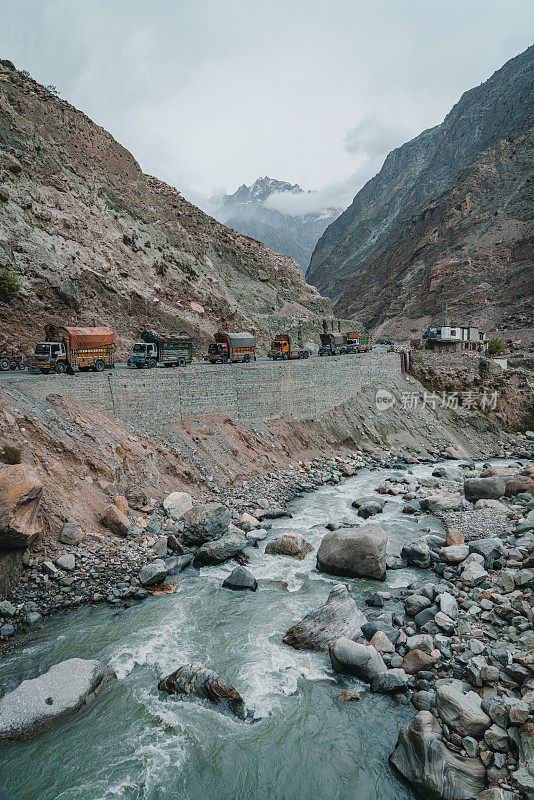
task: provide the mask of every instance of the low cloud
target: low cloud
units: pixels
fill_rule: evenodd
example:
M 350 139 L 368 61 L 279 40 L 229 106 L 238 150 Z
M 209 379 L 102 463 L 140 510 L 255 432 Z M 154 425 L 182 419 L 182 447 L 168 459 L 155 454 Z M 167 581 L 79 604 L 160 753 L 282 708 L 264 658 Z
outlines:
M 363 119 L 355 126 L 349 129 L 345 136 L 345 149 L 349 154 L 372 161 L 378 158 L 384 159 L 384 155 L 401 144 L 406 140 L 406 132 L 390 126 L 377 117 L 370 116 Z

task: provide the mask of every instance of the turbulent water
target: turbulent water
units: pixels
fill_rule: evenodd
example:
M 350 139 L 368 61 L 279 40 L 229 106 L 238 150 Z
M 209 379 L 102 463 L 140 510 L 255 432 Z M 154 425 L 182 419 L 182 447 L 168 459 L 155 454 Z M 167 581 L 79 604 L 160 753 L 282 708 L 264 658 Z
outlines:
M 36 740 L 3 748 L 0 752 L 0 784 L 13 800 L 321 800 L 407 800 L 415 795 L 392 772 L 387 762 L 401 726 L 415 713 L 411 707 L 397 706 L 390 698 L 369 693 L 360 682 L 334 675 L 327 655 L 296 651 L 282 643 L 282 636 L 292 624 L 323 603 L 336 580 L 316 572 L 314 552 L 303 561 L 263 554 L 263 542 L 250 560 L 249 568 L 261 582 L 257 593 L 228 591 L 220 585 L 235 563 L 180 576 L 176 593 L 155 597 L 120 613 L 104 608 L 82 609 L 48 621 L 35 635 L 31 643 L 0 663 L 0 693 L 14 688 L 22 679 L 34 677 L 56 663 L 70 657 L 97 658 L 111 663 L 119 677 L 87 712 Z M 375 489 L 390 472 L 365 470 L 336 486 L 327 486 L 292 503 L 293 518 L 274 521 L 271 536 L 285 529 L 302 533 L 317 549 L 327 522 L 360 521 L 350 501 Z M 157 692 L 157 681 L 182 664 L 197 661 L 213 669 L 238 689 L 256 720 L 253 724 L 225 715 L 206 702 L 175 697 Z M 391 497 L 380 520 L 389 535 L 388 551 L 393 554 L 420 529 L 439 529 L 439 523 L 426 516 L 411 518 L 401 514 L 402 503 Z M 413 570 L 389 571 L 386 584 L 364 580 L 345 580 L 358 605 L 365 611 L 364 596 L 371 590 L 405 585 L 423 576 Z M 360 703 L 340 702 L 336 696 L 348 686 L 363 690 Z M 430 475 L 430 467 L 416 466 L 415 475 Z

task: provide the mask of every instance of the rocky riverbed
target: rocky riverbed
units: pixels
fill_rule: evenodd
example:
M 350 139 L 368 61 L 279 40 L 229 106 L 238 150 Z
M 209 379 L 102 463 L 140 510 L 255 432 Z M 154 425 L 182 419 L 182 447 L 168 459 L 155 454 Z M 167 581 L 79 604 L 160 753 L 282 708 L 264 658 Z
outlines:
M 114 535 L 84 537 L 83 532 L 66 524 L 57 550 L 39 559 L 26 552 L 24 576 L 13 597 L 0 605 L 0 632 L 7 644 L 42 637 L 41 619 L 59 610 L 102 602 L 120 611 L 156 592 L 160 601 L 223 569 L 229 587 L 264 591 L 267 584 L 294 589 L 294 563 L 316 575 L 331 574 L 330 585 L 349 576 L 349 589 L 341 623 L 338 609 L 327 601 L 318 618 L 328 624 L 319 649 L 339 678 L 343 699 L 356 699 L 366 685 L 402 711 L 406 723 L 390 759 L 393 766 L 422 796 L 451 798 L 497 798 L 528 797 L 532 789 L 532 713 L 534 705 L 532 606 L 534 523 L 533 470 L 529 452 L 520 451 L 504 461 L 476 465 L 459 459 L 426 466 L 402 461 L 376 462 L 357 452 L 350 458 L 320 459 L 230 488 L 216 489 L 201 502 L 180 491 L 157 503 L 142 495 L 114 498 L 103 518 Z M 331 519 L 324 508 L 315 533 L 303 529 L 287 516 L 318 487 L 351 487 L 362 475 L 373 492 L 353 496 L 353 508 L 344 517 L 333 506 Z M 377 572 L 359 575 L 350 564 L 365 562 L 362 541 L 374 560 L 383 562 L 386 585 L 381 590 Z M 337 566 L 312 570 L 331 529 Z M 309 615 L 315 620 L 313 608 L 308 607 L 300 625 L 299 649 L 306 648 Z M 273 560 L 283 567 L 273 583 Z M 235 574 L 236 561 L 245 567 Z M 270 578 L 263 573 L 266 560 Z M 290 629 L 276 631 L 280 638 Z

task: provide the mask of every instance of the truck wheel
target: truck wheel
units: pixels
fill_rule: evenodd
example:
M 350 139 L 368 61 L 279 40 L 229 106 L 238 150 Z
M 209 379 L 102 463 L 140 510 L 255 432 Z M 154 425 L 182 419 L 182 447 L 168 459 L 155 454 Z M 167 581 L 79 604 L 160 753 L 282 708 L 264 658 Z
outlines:
M 178 366 L 182 367 L 186 366 L 186 360 L 184 357 L 180 357 L 178 360 Z
M 243 359 L 245 363 L 249 363 L 251 359 L 249 354 L 246 354 Z
M 6 358 L 2 358 L 1 360 L 0 358 L 0 370 L 6 371 L 9 370 L 10 366 L 10 360 Z
M 303 357 L 305 358 L 303 359 L 308 359 L 309 357 L 309 353 L 308 351 L 304 351 Z
M 156 367 L 157 366 L 157 362 L 153 359 L 150 359 L 148 363 L 149 370 L 150 369 L 152 369 Z
M 104 361 L 101 359 L 99 359 L 95 362 L 94 369 L 96 372 L 100 372 L 104 371 L 105 367 Z
M 222 364 L 227 364 L 229 363 L 229 359 L 228 356 L 226 356 L 222 358 L 221 361 Z
M 65 372 L 66 368 L 66 366 L 64 362 L 57 362 L 55 366 L 55 373 L 57 374 L 61 374 Z

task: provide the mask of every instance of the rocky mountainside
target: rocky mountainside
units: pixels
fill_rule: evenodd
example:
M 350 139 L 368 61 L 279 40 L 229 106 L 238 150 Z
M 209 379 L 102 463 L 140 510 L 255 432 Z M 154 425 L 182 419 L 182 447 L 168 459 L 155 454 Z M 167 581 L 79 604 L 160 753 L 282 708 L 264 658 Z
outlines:
M 528 204 L 532 191 L 532 153 L 529 131 L 534 125 L 534 46 L 507 63 L 485 83 L 465 93 L 440 125 L 436 126 L 389 154 L 381 171 L 362 188 L 349 208 L 326 230 L 316 246 L 307 275 L 308 280 L 338 302 L 339 313 L 361 316 L 362 322 L 376 326 L 401 314 L 409 316 L 417 330 L 421 320 L 440 312 L 442 302 L 448 301 L 451 312 L 473 314 L 482 298 L 481 324 L 505 318 L 513 302 L 500 309 L 499 302 L 522 294 L 532 258 L 532 219 Z M 495 305 L 496 310 L 487 310 L 488 303 Z M 417 297 L 409 297 L 416 287 Z
M 318 212 L 299 215 L 286 214 L 264 203 L 275 193 L 304 194 L 299 185 L 265 177 L 256 180 L 251 186 L 241 185 L 233 195 L 225 195 L 219 203 L 215 215 L 227 226 L 261 241 L 272 250 L 294 258 L 305 272 L 308 267 L 311 255 L 318 240 L 326 228 L 340 213 L 339 209 L 327 208 Z
M 99 126 L 6 61 L 0 62 L 0 270 L 9 269 L 21 282 L 21 291 L 7 303 L 5 293 L 0 300 L 0 345 L 24 349 L 42 337 L 43 325 L 53 320 L 65 324 L 111 324 L 119 338 L 119 353 L 123 354 L 144 327 L 191 331 L 199 353 L 218 326 L 255 331 L 261 340 L 297 325 L 299 317 L 308 320 L 310 330 L 317 330 L 322 317 L 331 315 L 331 303 L 306 283 L 300 268 L 292 259 L 271 252 L 261 243 L 228 229 L 184 199 L 177 190 L 142 172 L 134 157 Z
M 534 127 L 514 141 L 503 140 L 488 149 L 460 176 L 455 186 L 406 222 L 396 239 L 389 244 L 370 262 L 363 276 L 348 287 L 336 307 L 343 315 L 359 320 L 363 326 L 373 328 L 385 338 L 408 338 L 419 335 L 429 325 L 446 300 L 450 317 L 463 323 L 471 322 L 486 330 L 534 327 L 532 304 L 534 292 Z M 529 337 L 526 331 L 518 334 Z

